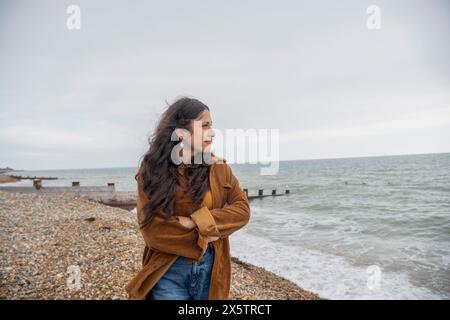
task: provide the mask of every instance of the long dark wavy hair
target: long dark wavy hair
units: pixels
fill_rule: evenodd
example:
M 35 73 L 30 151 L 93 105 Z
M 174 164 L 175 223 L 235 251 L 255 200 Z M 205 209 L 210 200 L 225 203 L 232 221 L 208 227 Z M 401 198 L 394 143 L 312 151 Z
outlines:
M 143 208 L 144 218 L 140 223 L 140 227 L 144 228 L 150 224 L 158 211 L 163 211 L 167 220 L 174 215 L 176 189 L 180 182 L 181 176 L 178 170 L 178 165 L 171 160 L 171 152 L 174 147 L 180 141 L 172 141 L 171 137 L 174 132 L 175 128 L 182 128 L 191 132 L 191 121 L 197 118 L 205 110 L 209 111 L 209 107 L 196 99 L 182 97 L 167 107 L 160 119 L 153 134 L 149 137 L 149 149 L 144 155 L 135 178 L 142 186 L 143 191 L 147 196 L 149 200 Z M 195 160 L 193 164 L 185 164 L 186 189 L 185 195 L 191 197 L 192 201 L 192 207 L 198 205 L 203 199 L 208 187 L 209 177 L 210 165 L 204 162 L 198 164 Z M 211 152 L 209 156 L 215 156 Z

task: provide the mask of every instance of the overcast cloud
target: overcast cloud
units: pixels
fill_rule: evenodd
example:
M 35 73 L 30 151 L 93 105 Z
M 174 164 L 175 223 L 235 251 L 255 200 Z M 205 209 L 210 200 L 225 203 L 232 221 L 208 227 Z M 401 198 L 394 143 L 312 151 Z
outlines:
M 442 152 L 450 152 L 450 6 L 448 1 L 144 1 L 3 1 L 0 6 L 0 167 L 8 166 L 20 169 L 42 169 L 135 166 L 147 147 L 147 139 L 166 104 L 181 95 L 196 97 L 210 106 L 215 127 L 223 131 L 229 128 L 280 129 L 280 160 Z M 66 8 L 73 3 L 81 8 L 81 30 L 68 30 Z M 381 10 L 381 30 L 369 30 L 366 25 L 368 5 L 377 4 Z

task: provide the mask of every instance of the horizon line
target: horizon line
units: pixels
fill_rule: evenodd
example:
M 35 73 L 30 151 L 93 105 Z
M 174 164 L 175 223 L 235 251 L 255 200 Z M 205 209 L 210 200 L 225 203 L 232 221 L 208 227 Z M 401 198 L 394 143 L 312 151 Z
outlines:
M 343 157 L 323 158 L 313 158 L 293 159 L 289 159 L 279 160 L 279 162 L 300 161 L 328 160 L 356 159 L 361 158 L 389 157 L 402 156 L 412 156 L 425 155 L 442 154 L 446 154 L 450 153 L 450 151 L 445 152 L 438 152 L 424 153 L 402 154 L 385 154 L 381 155 L 359 156 L 347 156 Z M 130 168 L 134 166 L 118 166 L 116 167 L 97 167 L 71 168 L 49 169 L 14 169 L 11 171 L 42 171 L 63 170 L 84 170 L 107 169 L 111 169 Z M 230 165 L 235 165 L 248 164 L 250 163 L 230 163 Z M 7 167 L 11 168 L 8 164 L 5 168 Z M 258 163 L 253 164 L 257 165 Z

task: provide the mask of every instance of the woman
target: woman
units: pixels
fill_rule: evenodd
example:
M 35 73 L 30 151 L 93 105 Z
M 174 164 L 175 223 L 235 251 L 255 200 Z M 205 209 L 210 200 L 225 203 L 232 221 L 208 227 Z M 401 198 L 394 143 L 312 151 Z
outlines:
M 137 208 L 138 220 L 145 244 L 141 270 L 128 284 L 126 289 L 131 299 L 169 299 L 173 300 L 206 299 L 228 299 L 231 281 L 231 265 L 229 241 L 228 237 L 248 223 L 250 216 L 250 206 L 246 195 L 225 159 L 215 156 L 210 150 L 214 134 L 209 107 L 197 100 L 184 97 L 171 104 L 163 114 L 150 141 L 150 147 L 144 156 L 136 177 L 138 187 Z

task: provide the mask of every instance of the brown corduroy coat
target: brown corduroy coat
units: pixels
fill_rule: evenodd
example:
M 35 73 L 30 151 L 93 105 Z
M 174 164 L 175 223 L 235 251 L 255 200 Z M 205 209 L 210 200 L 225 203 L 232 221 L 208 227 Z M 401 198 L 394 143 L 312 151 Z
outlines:
M 229 241 L 228 237 L 248 223 L 250 218 L 250 206 L 247 196 L 225 159 L 215 156 L 211 165 L 209 178 L 212 197 L 212 210 L 204 205 L 192 213 L 191 217 L 198 227 L 192 229 L 185 228 L 174 216 L 165 222 L 163 212 L 158 213 L 151 224 L 144 229 L 140 229 L 145 242 L 145 246 L 142 261 L 142 268 L 136 276 L 127 284 L 126 289 L 130 299 L 145 299 L 149 292 L 180 255 L 197 261 L 201 259 L 207 249 L 208 243 L 205 237 L 212 236 L 220 237 L 213 244 L 215 253 L 208 299 L 213 300 L 222 300 L 229 299 L 229 294 L 231 282 L 231 261 Z M 143 191 L 138 178 L 137 217 L 139 222 L 143 220 L 143 207 L 149 199 Z

